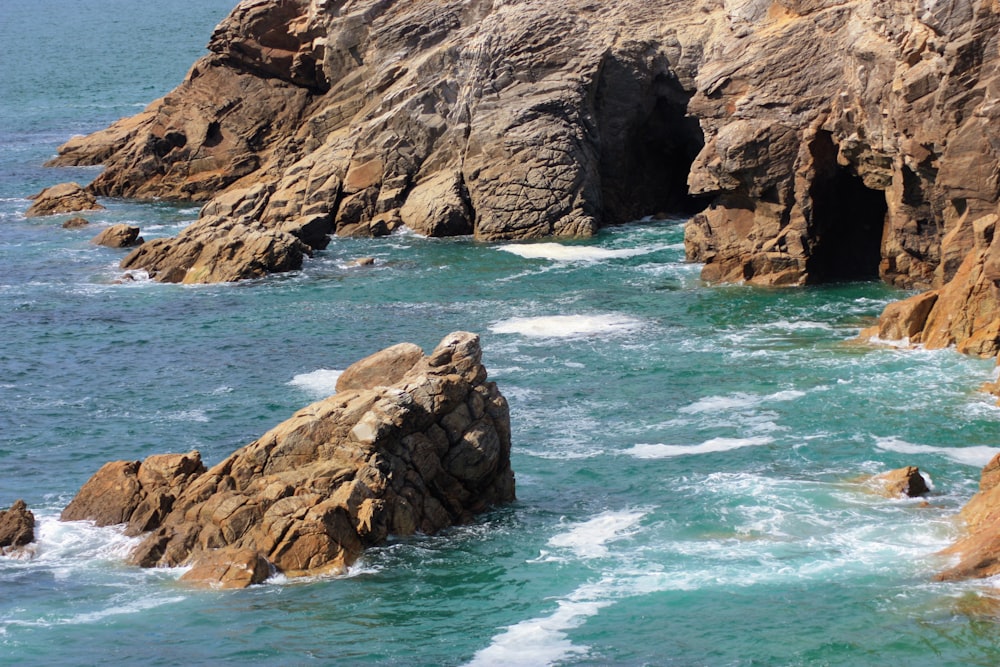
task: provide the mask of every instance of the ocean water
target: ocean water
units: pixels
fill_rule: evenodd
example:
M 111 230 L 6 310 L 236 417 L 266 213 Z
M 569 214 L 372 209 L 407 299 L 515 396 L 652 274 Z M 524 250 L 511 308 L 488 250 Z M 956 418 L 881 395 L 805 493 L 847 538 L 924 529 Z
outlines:
M 980 467 L 999 449 L 1000 410 L 976 387 L 993 376 L 993 364 L 954 353 L 854 343 L 857 332 L 902 293 L 875 282 L 781 290 L 705 285 L 683 257 L 683 220 L 636 221 L 581 242 L 494 244 L 402 234 L 379 240 L 336 239 L 299 272 L 240 284 L 188 287 L 139 281 L 118 285 L 120 252 L 88 244 L 99 228 L 121 221 L 139 223 L 146 238 L 174 234 L 195 218 L 198 206 L 106 200 L 87 230 L 63 230 L 64 217 L 24 219 L 28 195 L 56 182 L 93 179 L 96 169 L 44 169 L 41 165 L 63 140 L 137 111 L 180 81 L 232 0 L 4 0 L 0 5 L 0 330 L 0 507 L 23 497 L 38 516 L 38 541 L 31 559 L 0 558 L 0 664 L 285 665 L 992 665 L 1000 663 L 1000 596 L 993 582 L 935 583 L 931 578 L 950 561 L 936 554 L 959 533 L 953 516 L 976 489 Z M 197 591 L 178 584 L 179 570 L 140 570 L 122 563 L 132 543 L 115 529 L 57 521 L 58 514 L 88 477 L 107 461 L 198 449 L 210 465 L 315 399 L 332 393 L 338 371 L 374 350 L 405 340 L 429 348 L 457 328 L 481 333 L 487 368 L 511 403 L 518 502 L 438 535 L 402 538 L 372 550 L 344 577 L 272 582 L 243 591 Z M 919 465 L 934 484 L 927 500 L 888 500 L 869 493 L 860 479 L 903 465 Z M 376 257 L 374 267 L 348 266 L 359 255 Z

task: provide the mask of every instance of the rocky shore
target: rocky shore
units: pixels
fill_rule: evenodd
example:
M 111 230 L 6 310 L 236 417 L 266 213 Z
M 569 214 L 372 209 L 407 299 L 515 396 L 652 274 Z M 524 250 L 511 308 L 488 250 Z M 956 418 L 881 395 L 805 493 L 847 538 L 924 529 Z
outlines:
M 601 227 L 664 211 L 693 214 L 686 233 L 687 258 L 703 263 L 706 280 L 791 285 L 878 277 L 900 287 L 929 290 L 888 308 L 870 334 L 993 357 L 1000 349 L 999 258 L 995 231 L 1000 197 L 999 123 L 1000 7 L 992 0 L 704 0 L 522 1 L 246 0 L 215 29 L 208 50 L 177 88 L 136 116 L 63 145 L 52 165 L 106 165 L 87 190 L 91 195 L 207 201 L 198 220 L 175 238 L 147 241 L 123 259 L 123 268 L 146 270 L 155 280 L 192 283 L 239 280 L 297 268 L 333 234 L 379 236 L 405 225 L 426 236 L 469 234 L 485 240 L 591 235 Z
M 402 344 L 383 350 L 346 369 L 333 396 L 309 406 L 207 470 L 198 453 L 155 455 L 141 461 L 117 461 L 104 464 L 63 511 L 62 520 L 92 520 L 98 525 L 126 524 L 126 534 L 144 537 L 132 555 L 132 562 L 144 567 L 191 566 L 181 579 L 201 585 L 234 588 L 259 583 L 276 572 L 296 576 L 342 572 L 357 559 L 365 547 L 381 543 L 390 535 L 431 534 L 449 526 L 465 523 L 487 508 L 514 500 L 514 475 L 510 466 L 510 428 L 507 404 L 482 365 L 478 335 L 458 331 L 448 336 L 427 356 L 416 345 Z

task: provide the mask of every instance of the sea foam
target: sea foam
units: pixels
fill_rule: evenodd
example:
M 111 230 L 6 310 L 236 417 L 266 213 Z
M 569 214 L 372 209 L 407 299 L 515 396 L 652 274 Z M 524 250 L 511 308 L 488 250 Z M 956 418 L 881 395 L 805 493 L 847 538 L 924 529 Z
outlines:
M 656 246 L 636 248 L 612 249 L 598 247 L 566 245 L 552 242 L 544 243 L 520 244 L 511 244 L 499 246 L 498 250 L 514 254 L 527 259 L 546 259 L 564 262 L 593 262 L 617 258 L 624 258 L 648 254 L 659 250 L 666 246 Z
M 657 459 L 688 455 L 723 452 L 746 447 L 766 445 L 774 441 L 772 437 L 763 436 L 744 438 L 714 438 L 697 445 L 640 444 L 635 445 L 624 453 L 639 459 Z
M 794 390 L 785 390 L 768 395 L 759 395 L 744 393 L 739 393 L 722 396 L 711 396 L 703 398 L 690 405 L 682 407 L 677 412 L 688 414 L 712 413 L 746 409 L 757 407 L 768 403 L 792 401 L 805 396 L 805 392 Z
M 467 665 L 471 667 L 484 667 L 518 665 L 523 667 L 546 666 L 577 656 L 585 655 L 590 647 L 575 645 L 567 638 L 566 631 L 580 626 L 590 617 L 594 616 L 602 609 L 613 604 L 613 600 L 607 598 L 611 587 L 603 581 L 592 584 L 585 584 L 565 598 L 558 601 L 556 610 L 549 615 L 529 619 L 507 627 L 504 631 L 496 635 L 489 646 L 479 651 Z
M 336 383 L 343 371 L 341 370 L 323 369 L 318 369 L 308 373 L 299 374 L 293 377 L 287 384 L 298 388 L 315 397 L 324 398 L 333 394 L 336 392 Z
M 876 438 L 876 446 L 885 451 L 907 454 L 939 454 L 958 463 L 978 467 L 983 467 L 998 453 L 1000 453 L 1000 448 L 986 446 L 952 447 L 939 447 L 909 443 L 897 437 Z
M 489 328 L 493 333 L 510 334 L 518 334 L 529 337 L 542 338 L 550 337 L 561 338 L 622 333 L 634 330 L 643 324 L 640 320 L 620 314 L 601 314 L 597 315 L 574 315 L 527 317 L 515 317 L 492 324 Z
M 594 558 L 607 556 L 609 552 L 607 543 L 630 534 L 646 512 L 624 510 L 605 512 L 574 526 L 569 530 L 554 536 L 547 542 L 550 546 L 569 549 L 579 558 Z

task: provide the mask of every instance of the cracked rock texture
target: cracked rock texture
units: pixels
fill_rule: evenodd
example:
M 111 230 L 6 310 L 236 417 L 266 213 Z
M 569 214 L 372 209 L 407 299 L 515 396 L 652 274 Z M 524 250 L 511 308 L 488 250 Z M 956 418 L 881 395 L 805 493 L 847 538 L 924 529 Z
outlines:
M 99 525 L 126 524 L 126 534 L 145 536 L 132 555 L 132 561 L 144 567 L 191 565 L 183 579 L 194 584 L 237 588 L 261 582 L 275 571 L 294 576 L 341 572 L 357 559 L 364 547 L 381 543 L 389 535 L 429 534 L 468 521 L 487 508 L 514 500 L 514 476 L 510 466 L 510 424 L 507 404 L 482 365 L 479 337 L 458 331 L 444 338 L 428 356 L 411 344 L 398 345 L 368 357 L 346 370 L 335 395 L 309 406 L 206 471 L 198 452 L 152 456 L 143 461 L 108 462 L 88 481 L 62 514 L 62 520 L 93 520 Z
M 428 235 L 474 234 L 484 240 L 589 235 L 601 226 L 660 212 L 699 212 L 688 226 L 688 256 L 705 264 L 705 278 L 773 285 L 875 277 L 906 287 L 939 288 L 952 278 L 973 245 L 972 222 L 995 211 L 998 197 L 996 72 L 1000 15 L 996 0 L 566 0 L 245 0 L 214 30 L 207 55 L 196 63 L 180 86 L 136 116 L 62 146 L 54 164 L 106 164 L 89 191 L 108 196 L 207 200 L 200 219 L 176 239 L 147 245 L 126 259 L 128 268 L 145 268 L 157 280 L 203 282 L 238 279 L 297 268 L 310 251 L 324 247 L 330 234 L 383 235 L 404 224 Z

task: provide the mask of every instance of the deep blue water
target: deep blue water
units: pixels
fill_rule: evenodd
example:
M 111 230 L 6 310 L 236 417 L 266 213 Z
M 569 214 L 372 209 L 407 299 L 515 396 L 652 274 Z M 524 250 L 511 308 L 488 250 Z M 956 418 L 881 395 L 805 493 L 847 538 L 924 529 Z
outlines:
M 25 219 L 26 195 L 59 181 L 92 179 L 97 170 L 42 168 L 61 141 L 137 111 L 181 80 L 231 0 L 138 2 L 126 0 L 4 0 L 0 5 L 0 312 L 0 507 L 24 497 L 40 519 L 36 556 L 29 560 L 0 559 L 0 663 L 19 664 L 288 664 L 861 665 L 921 662 L 939 665 L 998 664 L 1000 655 L 993 583 L 939 584 L 931 579 L 948 561 L 935 554 L 958 534 L 953 515 L 975 490 L 980 467 L 996 452 L 999 409 L 975 388 L 993 374 L 992 364 L 953 353 L 854 343 L 858 330 L 901 293 L 875 282 L 783 291 L 701 284 L 698 266 L 683 263 L 683 221 L 638 222 L 609 230 L 591 241 L 512 245 L 400 235 L 378 240 L 336 239 L 297 273 L 239 284 L 192 287 L 138 282 L 118 285 L 120 252 L 88 244 L 98 228 L 133 220 L 147 238 L 175 233 L 197 216 L 197 207 L 104 200 L 109 209 L 89 215 L 91 229 L 62 230 L 64 217 Z M 407 340 L 428 348 L 457 328 L 481 333 L 488 370 L 511 402 L 518 502 L 440 535 L 405 538 L 371 551 L 345 578 L 270 582 L 238 592 L 193 591 L 176 583 L 179 571 L 141 570 L 122 564 L 130 542 L 115 531 L 55 520 L 66 503 L 102 462 L 198 448 L 210 465 L 330 390 L 337 370 L 385 345 Z M 907 464 L 919 465 L 935 484 L 928 502 L 884 499 L 867 492 L 860 478 Z M 347 266 L 359 255 L 377 258 L 371 269 Z

